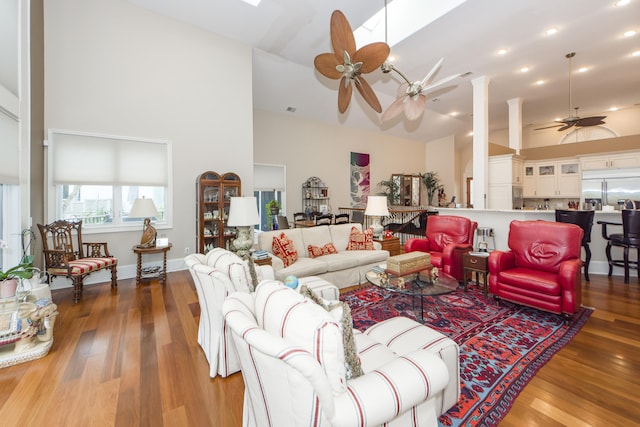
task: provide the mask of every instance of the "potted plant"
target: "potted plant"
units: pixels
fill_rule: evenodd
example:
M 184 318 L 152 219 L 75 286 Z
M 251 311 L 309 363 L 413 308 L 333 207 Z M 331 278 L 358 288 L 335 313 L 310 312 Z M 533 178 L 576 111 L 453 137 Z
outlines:
M 399 204 L 399 187 L 398 183 L 392 180 L 383 180 L 378 183 L 379 186 L 386 188 L 382 194 L 387 196 L 388 203 L 390 206 Z
M 438 176 L 437 177 L 437 172 L 430 171 L 420 175 L 421 179 L 425 185 L 427 192 L 427 198 L 429 206 L 433 206 L 433 201 L 434 195 L 438 193 L 439 190 L 444 189 L 444 186 L 440 184 L 440 180 Z
M 0 270 L 0 298 L 13 297 L 15 294 L 18 282 L 18 278 L 26 279 L 30 279 L 33 274 L 30 263 L 21 263 L 13 267 L 12 267 L 5 271 Z M 8 248 L 8 245 L 2 240 L 0 240 L 0 249 Z
M 280 202 L 274 199 L 265 204 L 265 206 L 267 213 L 267 225 L 269 229 L 273 229 L 273 217 L 277 216 L 278 215 L 281 208 L 281 206 Z

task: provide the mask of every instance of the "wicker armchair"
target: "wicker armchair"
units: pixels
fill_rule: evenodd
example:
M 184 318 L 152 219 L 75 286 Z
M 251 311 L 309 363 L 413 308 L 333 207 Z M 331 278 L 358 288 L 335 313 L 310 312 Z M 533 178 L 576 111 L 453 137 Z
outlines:
M 111 289 L 117 289 L 117 259 L 110 254 L 106 242 L 82 242 L 82 220 L 75 221 L 59 220 L 47 225 L 38 224 L 38 228 L 42 237 L 46 271 L 50 277 L 63 276 L 72 280 L 74 288 L 73 302 L 77 303 L 82 299 L 83 281 L 86 276 L 96 271 L 107 269 L 111 269 Z

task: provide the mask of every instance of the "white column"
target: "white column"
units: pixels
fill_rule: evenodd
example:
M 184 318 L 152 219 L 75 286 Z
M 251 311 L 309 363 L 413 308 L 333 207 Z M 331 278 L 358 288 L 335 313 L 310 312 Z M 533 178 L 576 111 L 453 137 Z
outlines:
M 509 108 L 509 147 L 515 150 L 516 154 L 519 154 L 522 147 L 522 105 L 523 101 L 522 98 L 514 98 L 507 101 Z
M 473 90 L 473 201 L 474 209 L 486 209 L 487 204 L 488 180 L 488 89 L 490 78 L 486 76 L 482 76 L 472 80 Z

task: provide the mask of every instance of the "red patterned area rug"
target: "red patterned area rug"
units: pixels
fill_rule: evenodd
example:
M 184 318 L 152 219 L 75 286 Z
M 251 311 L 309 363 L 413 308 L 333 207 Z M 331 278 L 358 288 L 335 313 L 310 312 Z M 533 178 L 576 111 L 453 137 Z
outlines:
M 439 419 L 440 426 L 493 426 L 498 424 L 509 410 L 518 394 L 544 364 L 573 338 L 586 322 L 592 311 L 582 307 L 567 326 L 561 316 L 505 302 L 496 305 L 491 296 L 485 297 L 478 287 L 472 285 L 467 293 L 459 289 L 453 293 L 424 298 L 424 324 L 452 338 L 460 347 L 461 385 L 461 397 L 458 403 Z M 419 299 L 391 292 L 370 285 L 344 294 L 341 299 L 350 305 L 355 328 L 362 330 L 379 321 L 396 316 L 405 316 L 419 321 L 420 313 Z

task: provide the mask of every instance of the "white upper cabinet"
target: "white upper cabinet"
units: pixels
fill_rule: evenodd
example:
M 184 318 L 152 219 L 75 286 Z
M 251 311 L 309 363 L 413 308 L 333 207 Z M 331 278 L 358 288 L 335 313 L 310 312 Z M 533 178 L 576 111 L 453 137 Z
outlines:
M 629 152 L 627 153 L 621 153 L 604 155 L 580 156 L 580 162 L 581 170 L 608 169 L 630 168 L 635 167 L 640 167 L 640 152 Z

